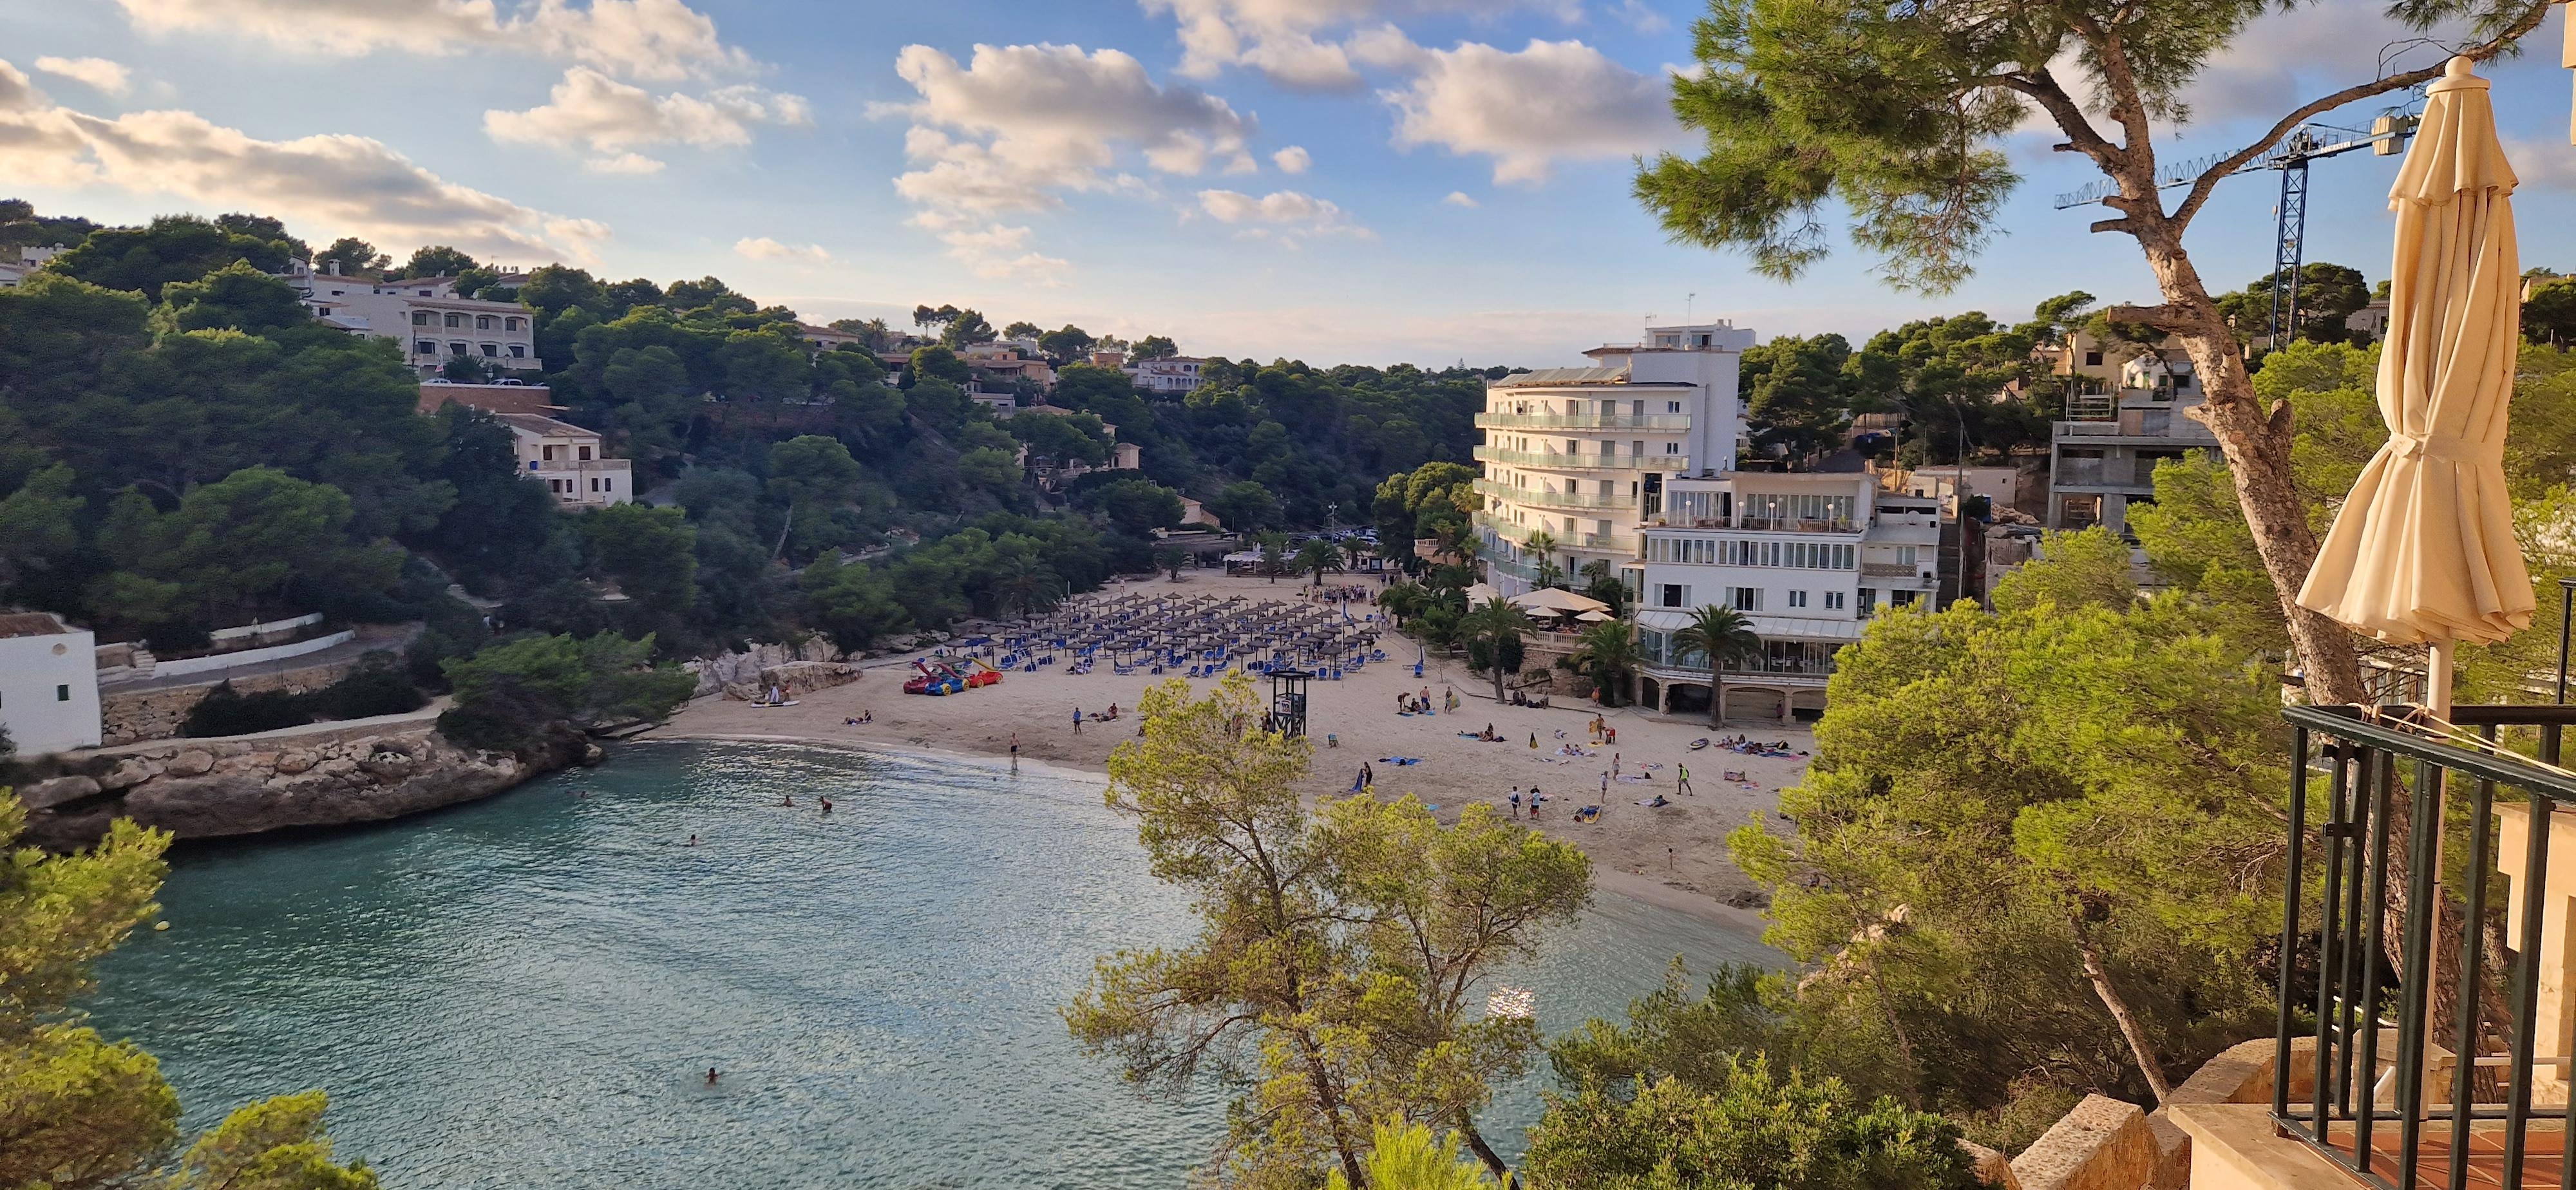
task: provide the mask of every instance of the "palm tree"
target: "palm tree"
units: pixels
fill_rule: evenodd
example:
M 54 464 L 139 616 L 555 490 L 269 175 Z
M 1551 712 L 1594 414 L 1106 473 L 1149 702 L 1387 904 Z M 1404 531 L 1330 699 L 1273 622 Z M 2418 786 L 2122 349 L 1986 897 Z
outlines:
M 1294 567 L 1300 571 L 1311 571 L 1314 576 L 1314 586 L 1320 588 L 1323 584 L 1325 575 L 1339 564 L 1341 556 L 1339 550 L 1330 542 L 1321 538 L 1310 538 L 1300 545 L 1294 556 Z
M 1421 613 L 1430 603 L 1432 595 L 1429 589 L 1417 583 L 1408 581 L 1392 584 L 1381 592 L 1378 598 L 1379 605 L 1399 620 L 1409 619 Z
M 1365 554 L 1369 552 L 1368 542 L 1357 536 L 1343 538 L 1341 548 L 1347 559 L 1347 568 L 1355 573 L 1359 570 Z
M 1581 567 L 1581 575 L 1588 581 L 1583 593 L 1608 605 L 1612 614 L 1624 616 L 1628 611 L 1629 593 L 1625 585 L 1611 574 L 1611 563 L 1605 559 L 1597 559 Z
M 1029 557 L 1011 559 L 996 591 L 1025 617 L 1032 608 L 1053 602 L 1054 592 L 1062 580 L 1051 568 Z
M 1543 588 L 1559 586 L 1563 580 L 1563 570 L 1552 560 L 1559 543 L 1552 533 L 1544 529 L 1531 532 L 1523 541 L 1524 551 L 1538 559 L 1536 570 L 1536 585 Z
M 1505 641 L 1517 645 L 1522 639 L 1521 632 L 1527 623 L 1526 616 L 1517 608 L 1498 599 L 1489 601 L 1467 613 L 1458 625 L 1459 640 L 1466 643 L 1483 642 L 1489 661 L 1497 704 L 1503 702 L 1506 696 L 1504 685 L 1506 670 L 1504 659 Z
M 1281 534 L 1266 532 L 1256 538 L 1262 561 L 1263 568 L 1270 578 L 1274 584 L 1284 564 L 1287 550 L 1286 539 Z
M 1604 705 L 1618 706 L 1619 691 L 1625 680 L 1637 667 L 1639 653 L 1628 623 L 1622 620 L 1611 620 L 1596 624 L 1582 633 L 1573 651 L 1557 662 L 1559 667 L 1591 677 Z
M 1697 651 L 1703 654 L 1709 669 L 1712 688 L 1709 721 L 1712 730 L 1722 725 L 1723 687 L 1722 671 L 1725 663 L 1759 657 L 1763 644 L 1752 628 L 1750 619 L 1737 609 L 1713 604 L 1699 607 L 1693 611 L 1687 624 L 1673 635 L 1673 644 L 1682 651 Z

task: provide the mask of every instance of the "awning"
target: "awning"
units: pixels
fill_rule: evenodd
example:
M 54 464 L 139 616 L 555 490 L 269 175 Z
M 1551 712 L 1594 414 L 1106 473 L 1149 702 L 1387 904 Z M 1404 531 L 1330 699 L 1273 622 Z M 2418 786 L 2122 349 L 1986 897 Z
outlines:
M 1555 588 L 1542 588 L 1512 598 L 1507 602 L 1527 610 L 1540 610 L 1560 614 L 1572 614 L 1587 611 L 1608 611 L 1609 605 L 1596 599 Z

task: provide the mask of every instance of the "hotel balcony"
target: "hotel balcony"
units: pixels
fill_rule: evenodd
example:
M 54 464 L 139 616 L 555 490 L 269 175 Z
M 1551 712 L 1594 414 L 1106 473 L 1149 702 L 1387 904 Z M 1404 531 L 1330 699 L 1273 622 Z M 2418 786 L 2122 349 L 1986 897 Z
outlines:
M 2576 722 L 2576 708 L 2562 705 L 2454 706 L 2445 729 L 2417 728 L 2408 707 L 2290 706 L 2289 792 L 2279 869 L 2288 874 L 2278 955 L 2299 957 L 2281 964 L 2267 1102 L 2182 1104 L 2171 1116 L 2190 1137 L 2193 1190 L 2309 1187 L 2488 1187 L 2503 1190 L 2564 1186 L 2576 1135 L 2567 1128 L 2571 1070 L 2564 1023 L 2571 1007 L 2571 908 L 2576 902 L 2576 777 L 2560 766 L 2563 730 Z M 2459 912 L 2433 913 L 2436 901 L 2449 901 Z
M 1661 521 L 1644 527 L 1651 531 L 1694 530 L 1724 530 L 1750 532 L 1804 533 L 1808 534 L 1827 533 L 1857 534 L 1863 531 L 1863 526 L 1850 519 L 1817 519 L 1773 518 L 1744 516 L 1733 518 L 1705 518 L 1688 521 Z
M 1475 415 L 1474 424 L 1480 428 L 1528 429 L 1623 430 L 1649 430 L 1682 433 L 1690 428 L 1691 420 L 1688 414 L 1635 415 L 1528 415 L 1481 412 Z
M 1537 507 L 1587 509 L 1633 512 L 1638 507 L 1638 497 L 1631 495 L 1604 495 L 1516 488 L 1493 481 L 1480 479 L 1475 482 L 1475 490 L 1481 494 L 1511 502 Z
M 1548 532 L 1558 551 L 1576 550 L 1613 553 L 1628 557 L 1638 554 L 1639 538 L 1633 534 L 1611 533 L 1573 532 L 1543 526 L 1533 527 L 1510 524 L 1483 512 L 1475 515 L 1476 524 L 1504 540 L 1526 547 L 1529 537 L 1538 532 Z
M 1655 455 L 1610 455 L 1518 452 L 1495 447 L 1477 446 L 1472 453 L 1477 461 L 1548 470 L 1598 470 L 1688 472 L 1688 456 L 1679 454 Z

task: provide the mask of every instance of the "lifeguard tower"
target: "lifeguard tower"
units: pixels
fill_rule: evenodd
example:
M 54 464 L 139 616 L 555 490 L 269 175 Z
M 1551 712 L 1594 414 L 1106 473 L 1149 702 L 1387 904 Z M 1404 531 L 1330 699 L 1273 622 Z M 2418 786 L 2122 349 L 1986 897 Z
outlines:
M 1308 683 L 1314 676 L 1311 672 L 1293 668 L 1271 670 L 1269 677 L 1271 686 L 1270 705 L 1266 725 L 1268 730 L 1290 737 L 1302 737 L 1307 734 L 1308 716 Z

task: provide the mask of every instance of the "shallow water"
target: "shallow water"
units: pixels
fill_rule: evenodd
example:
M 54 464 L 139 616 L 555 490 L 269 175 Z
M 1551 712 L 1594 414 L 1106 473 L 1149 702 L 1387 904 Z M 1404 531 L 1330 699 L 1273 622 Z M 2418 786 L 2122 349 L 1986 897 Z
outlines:
M 405 1190 L 556 1187 L 1179 1187 L 1222 1130 L 1222 1099 L 1212 1087 L 1180 1101 L 1140 1098 L 1070 1042 L 1055 1011 L 1082 985 L 1097 954 L 1185 939 L 1191 920 L 1177 897 L 1148 877 L 1131 825 L 1101 806 L 1098 780 L 930 758 L 753 745 L 648 744 L 623 748 L 608 767 L 553 777 L 477 805 L 379 827 L 181 849 L 163 896 L 171 931 L 143 933 L 102 967 L 96 1023 L 154 1051 L 200 1127 L 249 1099 L 320 1085 L 332 1092 L 331 1126 L 343 1157 L 364 1157 Z M 1516 985 L 1532 987 L 1549 1033 L 1619 1009 L 1655 984 L 1676 953 L 1694 966 L 1777 959 L 1741 933 L 1607 893 Z M 1505 1090 L 1485 1121 L 1498 1146 L 1516 1154 L 1544 1076 Z M 820 791 L 838 804 L 827 818 L 810 805 Z

